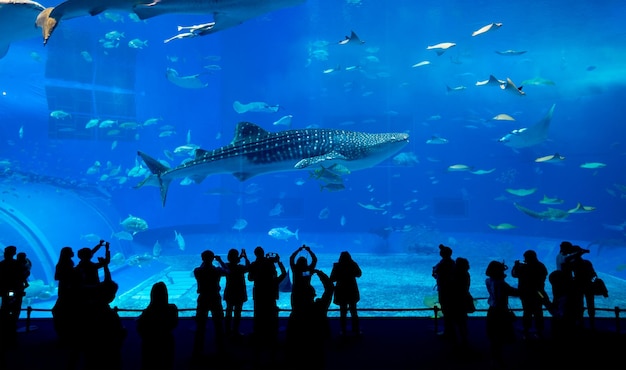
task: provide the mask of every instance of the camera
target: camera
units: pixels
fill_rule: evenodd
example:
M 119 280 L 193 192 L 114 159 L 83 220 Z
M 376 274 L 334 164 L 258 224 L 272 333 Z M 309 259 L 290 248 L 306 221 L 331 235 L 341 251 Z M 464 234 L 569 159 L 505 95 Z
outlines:
M 311 276 L 311 272 L 309 271 L 304 271 L 302 274 L 303 277 L 309 277 Z
M 14 295 L 14 291 L 8 291 L 8 297 L 13 297 Z
M 265 257 L 272 262 L 278 262 L 279 258 L 279 257 L 277 253 L 269 252 L 271 253 L 267 253 Z

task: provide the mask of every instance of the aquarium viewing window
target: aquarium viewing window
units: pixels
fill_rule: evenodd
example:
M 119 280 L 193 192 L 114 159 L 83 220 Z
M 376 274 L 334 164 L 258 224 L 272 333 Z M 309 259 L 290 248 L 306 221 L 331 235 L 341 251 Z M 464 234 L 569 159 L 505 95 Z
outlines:
M 622 122 L 626 75 L 622 19 L 626 6 L 620 1 L 558 3 L 429 1 L 228 1 L 222 19 L 203 7 L 197 15 L 167 8 L 167 16 L 149 14 L 151 10 L 107 9 L 92 17 L 58 14 L 57 28 L 32 30 L 39 6 L 0 0 L 0 25 L 10 25 L 12 32 L 0 34 L 0 247 L 15 245 L 32 259 L 31 286 L 23 305 L 48 310 L 56 301 L 55 267 L 61 247 L 92 247 L 102 239 L 111 241 L 113 278 L 121 286 L 113 305 L 135 311 L 147 307 L 151 285 L 160 280 L 167 284 L 171 301 L 193 316 L 198 292 L 191 271 L 201 263 L 200 253 L 208 248 L 224 258 L 231 247 L 251 253 L 257 245 L 277 254 L 287 263 L 292 252 L 305 243 L 320 257 L 318 267 L 329 274 L 341 251 L 349 250 L 364 272 L 359 282 L 363 315 L 430 316 L 438 300 L 431 268 L 439 261 L 438 246 L 443 243 L 470 262 L 471 292 L 479 309 L 486 309 L 485 269 L 492 259 L 511 265 L 532 249 L 551 273 L 563 239 L 590 250 L 585 256 L 608 286 L 609 298 L 595 297 L 599 315 L 614 315 L 613 307 L 626 308 L 626 175 L 624 168 L 626 129 Z M 290 309 L 290 292 L 281 292 L 279 308 Z M 252 287 L 249 283 L 245 316 L 252 310 Z M 41 7 L 58 6 L 63 0 L 41 3 Z

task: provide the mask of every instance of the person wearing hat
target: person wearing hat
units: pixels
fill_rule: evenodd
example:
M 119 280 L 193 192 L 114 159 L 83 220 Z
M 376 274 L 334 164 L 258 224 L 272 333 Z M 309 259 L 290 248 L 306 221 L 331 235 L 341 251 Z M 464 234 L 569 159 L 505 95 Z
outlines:
M 537 337 L 542 337 L 544 328 L 543 305 L 545 301 L 549 307 L 549 300 L 545 288 L 545 282 L 548 275 L 547 269 L 543 263 L 539 261 L 535 250 L 528 250 L 523 254 L 524 262 L 516 260 L 511 272 L 512 276 L 518 279 L 518 286 L 523 312 L 522 322 L 524 339 L 529 338 L 529 332 L 534 320 L 534 323 Z
M 486 323 L 487 335 L 490 342 L 491 352 L 493 359 L 498 366 L 503 366 L 502 347 L 504 343 L 509 343 L 513 342 L 515 338 L 514 329 L 514 314 L 509 308 L 509 296 L 519 296 L 518 289 L 511 286 L 504 280 L 506 276 L 505 272 L 508 268 L 503 262 L 495 261 L 491 261 L 486 270 L 486 287 L 489 294 L 488 301 L 489 306 L 486 319 Z
M 436 280 L 439 304 L 443 315 L 443 321 L 444 329 L 441 334 L 447 339 L 454 339 L 455 333 L 455 326 L 452 321 L 454 315 L 453 310 L 455 302 L 455 291 L 454 278 L 455 262 L 452 258 L 452 248 L 439 244 L 439 253 L 441 260 L 432 268 L 432 275 Z

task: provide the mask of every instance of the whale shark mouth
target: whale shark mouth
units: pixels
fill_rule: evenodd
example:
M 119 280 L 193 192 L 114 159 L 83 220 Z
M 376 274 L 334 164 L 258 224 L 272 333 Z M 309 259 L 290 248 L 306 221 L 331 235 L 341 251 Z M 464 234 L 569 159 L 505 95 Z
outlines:
M 154 158 L 139 150 L 138 154 L 153 173 L 135 187 L 139 188 L 145 185 L 158 186 L 161 192 L 162 205 L 165 205 L 168 188 L 172 180 L 187 177 L 200 184 L 210 174 L 230 173 L 238 179 L 244 181 L 254 176 L 262 174 L 297 170 L 318 165 L 330 166 L 338 162 L 352 171 L 372 167 L 386 159 L 408 144 L 409 135 L 405 133 L 368 133 L 329 129 L 303 129 L 269 132 L 250 122 L 241 122 L 236 127 L 235 136 L 231 144 L 212 150 L 197 149 L 193 160 L 173 168 L 169 168 Z

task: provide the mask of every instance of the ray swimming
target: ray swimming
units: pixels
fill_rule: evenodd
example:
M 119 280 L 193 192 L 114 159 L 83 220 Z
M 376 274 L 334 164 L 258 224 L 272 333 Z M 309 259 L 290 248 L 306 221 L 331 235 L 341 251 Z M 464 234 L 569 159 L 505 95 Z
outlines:
M 173 179 L 188 177 L 198 184 L 210 175 L 224 173 L 230 173 L 242 182 L 254 176 L 262 174 L 297 170 L 316 165 L 330 166 L 338 162 L 351 171 L 372 167 L 394 154 L 406 145 L 410 136 L 406 133 L 368 133 L 330 129 L 298 129 L 275 132 L 269 132 L 253 123 L 241 122 L 236 126 L 234 138 L 230 144 L 213 150 L 197 149 L 193 160 L 173 168 L 168 167 L 140 150 L 138 154 L 153 173 L 134 188 L 139 188 L 145 185 L 160 187 L 162 206 L 165 206 L 168 187 Z
M 516 149 L 534 146 L 540 144 L 546 140 L 548 135 L 548 131 L 555 107 L 555 104 L 553 104 L 546 115 L 540 121 L 529 127 L 514 130 L 499 139 L 499 142 L 501 142 L 505 145 Z

